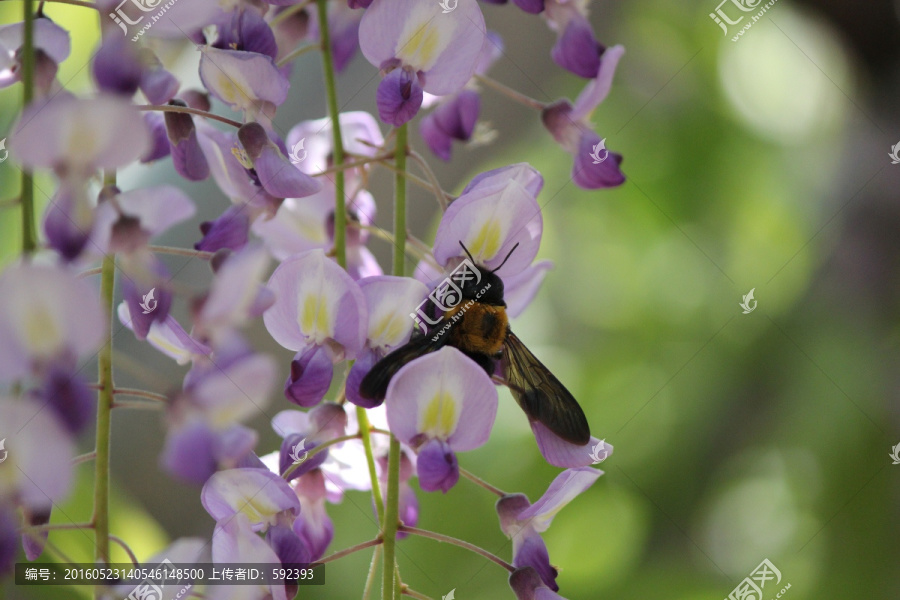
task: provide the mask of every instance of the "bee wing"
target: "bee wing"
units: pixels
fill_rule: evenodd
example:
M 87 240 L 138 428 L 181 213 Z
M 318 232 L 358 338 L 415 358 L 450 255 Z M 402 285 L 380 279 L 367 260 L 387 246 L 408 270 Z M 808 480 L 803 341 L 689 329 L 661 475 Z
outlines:
M 589 424 L 583 411 L 575 399 L 559 380 L 532 354 L 519 338 L 509 331 L 504 345 L 503 360 L 506 381 L 512 394 L 530 419 L 541 423 L 556 435 L 569 442 L 579 445 L 587 444 L 590 440 Z
M 383 400 L 390 382 L 394 375 L 404 366 L 416 358 L 437 350 L 445 345 L 450 335 L 440 335 L 436 341 L 432 341 L 433 335 L 429 334 L 412 339 L 407 343 L 388 354 L 375 364 L 362 380 L 360 386 L 360 396 L 375 400 Z

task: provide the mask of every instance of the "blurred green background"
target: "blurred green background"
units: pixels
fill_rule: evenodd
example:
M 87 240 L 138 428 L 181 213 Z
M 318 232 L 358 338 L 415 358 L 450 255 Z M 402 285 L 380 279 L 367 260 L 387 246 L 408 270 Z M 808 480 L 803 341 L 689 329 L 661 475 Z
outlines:
M 571 161 L 542 128 L 536 114 L 485 89 L 482 116 L 499 133 L 493 145 L 456 149 L 452 164 L 433 164 L 444 188 L 458 191 L 476 172 L 526 160 L 543 172 L 544 237 L 540 257 L 556 262 L 534 304 L 512 326 L 581 401 L 596 435 L 616 446 L 599 482 L 560 513 L 545 536 L 564 597 L 574 600 L 615 599 L 720 600 L 766 557 L 780 569 L 789 600 L 828 598 L 900 599 L 900 470 L 887 455 L 900 440 L 898 401 L 900 270 L 900 170 L 886 155 L 900 138 L 896 97 L 900 91 L 898 7 L 892 2 L 780 1 L 735 44 L 709 17 L 717 0 L 635 2 L 594 2 L 592 19 L 601 42 L 627 46 L 613 90 L 593 119 L 608 148 L 623 153 L 628 183 L 614 191 L 586 192 L 568 183 Z M 180 536 L 210 537 L 213 524 L 200 505 L 198 489 L 170 480 L 156 465 L 165 430 L 157 413 L 127 411 L 113 415 L 113 532 L 127 540 L 143 560 Z M 556 69 L 548 55 L 554 36 L 541 21 L 510 6 L 483 5 L 488 25 L 502 34 L 507 50 L 490 75 L 541 101 L 578 95 L 583 82 Z M 424 539 L 407 539 L 400 544 L 400 573 L 412 587 L 437 599 L 455 589 L 456 598 L 511 598 L 503 570 L 463 550 Z M 558 471 L 543 462 L 520 410 L 504 391 L 490 444 L 460 456 L 460 464 L 502 489 L 538 498 Z M 509 560 L 511 547 L 498 528 L 492 496 L 463 479 L 449 494 L 421 494 L 420 526 L 472 541 Z M 185 370 L 120 330 L 115 337 L 117 382 L 163 392 L 177 387 Z M 186 246 L 197 240 L 196 224 L 220 213 L 228 203 L 211 182 L 187 184 L 165 162 L 121 174 L 122 188 L 176 180 L 199 204 L 196 220 L 172 233 L 162 243 Z M 73 32 L 73 52 L 59 78 L 76 92 L 90 89 L 89 58 L 97 42 L 96 14 L 76 8 L 48 4 L 47 13 Z M 301 120 L 325 115 L 318 55 L 308 54 L 298 60 L 289 101 L 275 119 L 282 133 Z M 327 586 L 302 588 L 300 598 L 339 599 L 360 597 L 370 555 L 360 553 L 328 565 Z M 335 551 L 376 534 L 368 496 L 352 492 L 330 512 L 336 524 Z M 344 110 L 372 110 L 377 78 L 359 55 L 338 82 Z M 411 228 L 426 239 L 435 224 L 436 206 L 427 192 L 411 187 Z M 78 487 L 63 510 L 75 522 L 90 518 L 91 469 L 82 465 Z M 165 258 L 182 283 L 199 291 L 209 274 L 200 260 Z M 196 53 L 190 46 L 162 57 L 188 86 L 197 86 Z M 0 590 L 8 598 L 86 597 L 88 589 L 15 588 L 7 581 Z M 79 532 L 55 532 L 50 539 L 75 559 L 89 560 L 93 542 Z M 17 210 L 0 211 L 0 245 L 6 263 L 19 245 Z M 379 225 L 390 228 L 391 176 L 376 170 L 372 190 L 379 204 Z M 0 90 L 0 137 L 17 115 L 19 88 Z M 291 354 L 268 339 L 261 325 L 249 331 L 254 345 L 279 357 L 286 371 Z M 0 164 L 0 200 L 17 195 L 17 169 Z M 276 449 L 279 440 L 261 415 L 259 454 Z M 0 21 L 17 21 L 21 2 L 1 2 Z M 753 287 L 759 308 L 745 316 L 737 304 Z M 388 266 L 389 246 L 375 239 L 369 245 Z M 269 414 L 290 406 L 277 392 L 270 401 Z M 38 185 L 49 193 L 53 181 L 45 176 Z M 780 590 L 767 585 L 766 600 Z

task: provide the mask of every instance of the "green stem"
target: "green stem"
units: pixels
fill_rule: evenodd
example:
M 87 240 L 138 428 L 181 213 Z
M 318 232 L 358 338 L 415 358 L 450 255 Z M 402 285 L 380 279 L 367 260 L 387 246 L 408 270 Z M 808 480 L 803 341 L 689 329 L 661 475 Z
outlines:
M 371 442 L 370 426 L 365 408 L 357 407 L 356 411 L 358 423 L 366 457 L 372 489 L 373 498 L 375 503 L 379 524 L 384 524 L 384 505 L 377 474 Z
M 30 105 L 33 99 L 34 91 L 34 0 L 24 0 L 24 36 L 22 56 L 23 111 Z M 23 168 L 22 177 L 21 205 L 22 209 L 22 243 L 23 253 L 32 254 L 37 248 L 37 236 L 35 226 L 33 178 L 31 171 Z
M 369 600 L 371 589 L 375 579 L 376 570 L 376 566 L 380 558 L 382 547 L 377 545 L 373 553 L 363 593 L 363 600 Z
M 112 347 L 112 327 L 110 327 L 103 347 L 99 355 L 99 376 L 100 388 L 98 396 L 94 496 L 94 511 L 92 521 L 95 529 L 96 547 L 95 557 L 97 561 L 109 562 L 109 476 L 110 454 L 111 413 L 113 402 Z M 115 255 L 109 254 L 103 258 L 101 278 L 101 299 L 111 323 L 113 312 L 115 267 Z M 102 593 L 98 587 L 97 598 Z
M 389 456 L 387 491 L 387 499 L 383 524 L 384 551 L 382 600 L 394 600 L 395 582 L 394 572 L 396 536 L 399 524 L 399 485 L 400 443 L 395 436 L 391 436 Z
M 383 525 L 384 551 L 382 600 L 394 600 L 397 589 L 395 574 L 395 550 L 396 536 L 399 524 L 399 478 L 401 451 L 399 439 L 392 435 L 390 439 L 387 484 L 387 495 Z M 406 179 L 401 173 L 406 171 L 407 143 L 407 125 L 405 124 L 396 129 L 395 154 L 395 163 L 399 172 L 395 177 L 394 229 L 395 241 L 393 259 L 393 274 L 401 277 L 405 271 L 406 213 Z
M 300 46 L 276 62 L 276 66 L 281 67 L 289 63 L 298 57 L 306 53 L 319 49 L 318 44 L 306 44 Z
M 382 541 L 379 537 L 356 545 L 334 553 L 315 562 L 323 564 L 333 561 L 358 551 L 374 546 L 381 545 Z
M 344 159 L 344 151 L 340 125 L 333 57 L 332 53 L 328 20 L 327 0 L 316 0 L 319 26 L 328 109 L 332 125 L 333 149 L 332 154 L 334 167 L 342 167 Z M 346 268 L 346 207 L 344 194 L 345 178 L 342 168 L 335 173 L 335 217 L 334 238 L 335 256 L 339 265 Z
M 471 551 L 480 555 L 492 561 L 510 572 L 515 571 L 515 567 L 491 553 L 478 546 L 465 541 L 432 531 L 406 526 L 399 527 L 403 532 L 433 539 L 440 542 L 452 544 Z

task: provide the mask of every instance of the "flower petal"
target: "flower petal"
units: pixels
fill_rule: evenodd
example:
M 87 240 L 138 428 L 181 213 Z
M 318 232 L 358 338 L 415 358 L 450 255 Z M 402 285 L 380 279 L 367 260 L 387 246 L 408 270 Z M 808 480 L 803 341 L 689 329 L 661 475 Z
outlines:
M 297 353 L 291 363 L 289 375 L 285 383 L 284 390 L 285 397 L 290 401 L 300 406 L 307 407 L 315 406 L 324 398 L 330 387 L 333 376 L 333 361 L 325 347 L 312 346 L 301 352 Z
M 591 156 L 594 150 L 601 141 L 598 135 L 592 131 L 586 129 L 580 138 L 578 151 L 575 155 L 572 173 L 574 183 L 584 189 L 600 189 L 620 186 L 625 180 L 625 176 L 619 167 L 622 161 L 622 155 L 613 152 L 609 152 L 606 159 L 599 163 Z
M 596 40 L 590 23 L 583 17 L 570 19 L 551 51 L 551 56 L 556 64 L 573 73 L 585 78 L 592 79 L 597 75 L 600 67 L 600 56 L 604 49 Z
M 270 56 L 253 52 L 233 50 L 221 50 L 209 47 L 203 47 L 200 61 L 200 76 L 206 89 L 235 110 L 259 110 L 256 106 L 260 101 L 269 102 L 277 106 L 283 104 L 287 97 L 290 84 L 286 78 L 278 69 Z
M 91 355 L 99 348 L 108 326 L 97 292 L 88 282 L 59 267 L 32 263 L 8 267 L 0 276 L 0 380 L 8 381 L 26 374 L 34 361 L 45 363 L 64 355 L 80 356 Z
M 258 469 L 240 468 L 217 472 L 204 484 L 201 494 L 201 501 L 205 509 L 218 523 L 236 521 L 232 518 L 242 516 L 246 518 L 252 531 L 265 530 L 268 526 L 276 523 L 276 517 L 280 512 L 290 511 L 294 516 L 300 512 L 300 504 L 295 493 L 282 478 L 272 473 Z M 215 560 L 215 545 L 213 551 Z
M 455 453 L 445 441 L 438 439 L 431 439 L 419 449 L 417 460 L 417 474 L 421 488 L 425 491 L 435 491 L 440 489 L 444 494 L 457 483 L 459 478 L 459 469 Z
M 22 164 L 30 167 L 63 168 L 69 173 L 86 174 L 98 169 L 114 169 L 136 161 L 150 149 L 151 141 L 149 131 L 139 112 L 128 102 L 117 97 L 102 95 L 92 99 L 76 99 L 72 97 L 60 97 L 45 103 L 36 103 L 24 111 L 9 142 L 10 147 L 15 149 L 15 156 Z
M 536 199 L 524 186 L 514 179 L 509 179 L 494 186 L 481 185 L 461 196 L 450 205 L 444 214 L 435 237 L 434 256 L 439 264 L 446 266 L 452 258 L 464 256 L 460 241 L 465 245 L 477 263 L 491 269 L 498 268 L 515 245 L 520 244 L 503 267 L 502 276 L 516 275 L 530 265 L 537 253 L 540 243 L 543 225 L 541 211 Z
M 454 451 L 466 451 L 479 447 L 487 441 L 495 418 L 498 404 L 496 388 L 482 368 L 455 348 L 449 346 L 413 361 L 399 370 L 388 386 L 385 403 L 390 430 L 402 441 L 408 443 L 420 436 L 445 440 Z
M 429 293 L 427 287 L 419 281 L 407 277 L 382 276 L 360 279 L 359 285 L 365 298 L 368 310 L 368 323 L 367 340 L 370 347 L 387 351 L 392 350 L 407 342 L 412 332 L 414 322 L 409 316 Z
M 579 121 L 585 121 L 593 111 L 607 96 L 611 88 L 614 75 L 619 62 L 625 51 L 624 46 L 617 45 L 607 49 L 602 56 L 599 70 L 596 77 L 589 82 L 576 100 L 571 115 L 571 119 Z
M 331 339 L 343 349 L 344 359 L 353 359 L 364 345 L 367 321 L 365 299 L 359 287 L 342 268 L 326 257 L 322 250 L 312 250 L 287 259 L 276 269 L 269 280 L 268 287 L 275 295 L 275 304 L 262 316 L 266 327 L 276 342 L 289 349 L 299 351 L 310 345 L 320 345 Z
M 74 455 L 74 444 L 69 434 L 60 424 L 52 412 L 43 410 L 39 403 L 0 398 L 0 422 L 8 433 L 5 439 L 6 461 L 2 464 L 3 475 L 0 479 L 0 497 L 15 497 L 31 511 L 49 510 L 51 506 L 63 500 L 68 493 L 72 482 L 72 471 L 71 460 Z
M 554 267 L 552 261 L 541 261 L 534 264 L 517 274 L 511 276 L 503 277 L 504 287 L 504 299 L 507 305 L 507 314 L 511 319 L 519 316 L 531 302 L 537 293 L 547 272 Z
M 583 446 L 575 445 L 560 438 L 551 432 L 543 424 L 532 420 L 531 425 L 539 450 L 546 461 L 551 465 L 564 468 L 573 467 L 584 467 L 595 462 L 591 451 L 601 441 L 593 436 L 590 441 Z M 612 446 L 606 444 L 611 452 Z
M 423 91 L 416 75 L 405 69 L 394 69 L 382 79 L 378 87 L 376 95 L 376 101 L 380 118 L 384 122 L 398 127 L 408 122 L 418 113 L 423 101 Z

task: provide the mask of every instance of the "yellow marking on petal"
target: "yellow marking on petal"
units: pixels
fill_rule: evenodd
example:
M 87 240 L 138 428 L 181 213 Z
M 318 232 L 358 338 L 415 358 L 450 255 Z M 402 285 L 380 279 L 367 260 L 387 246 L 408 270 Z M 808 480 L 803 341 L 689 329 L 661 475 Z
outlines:
M 396 342 L 405 332 L 407 324 L 404 319 L 398 319 L 396 313 L 388 313 L 381 318 L 370 331 L 369 338 L 373 340 L 379 340 L 389 345 Z
M 317 343 L 321 343 L 327 338 L 331 336 L 330 323 L 327 300 L 322 294 L 315 294 L 306 297 L 302 302 L 298 323 L 302 332 Z
M 450 43 L 457 24 L 455 19 L 441 18 L 441 14 L 435 15 L 433 8 L 426 5 L 420 5 L 418 9 L 413 11 L 407 18 L 405 27 L 398 40 L 395 52 L 396 57 L 416 70 L 426 71 L 431 68 Z
M 458 405 L 449 393 L 442 391 L 436 394 L 425 408 L 422 417 L 422 432 L 436 438 L 446 439 L 454 432 L 458 417 Z
M 492 218 L 483 224 L 473 240 L 469 243 L 468 247 L 473 256 L 479 256 L 486 260 L 493 258 L 498 252 L 502 244 L 502 226 L 498 219 Z
M 39 356 L 48 356 L 52 354 L 61 346 L 63 335 L 58 326 L 56 320 L 46 306 L 39 302 L 30 305 L 25 308 L 25 314 L 22 320 L 22 331 L 24 335 L 24 340 L 33 353 Z

